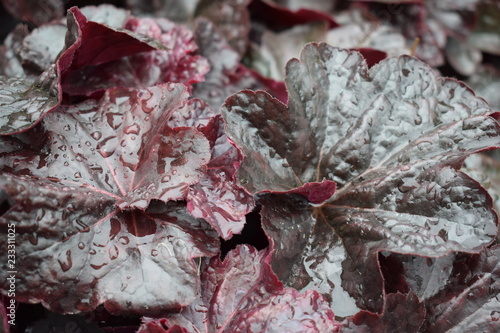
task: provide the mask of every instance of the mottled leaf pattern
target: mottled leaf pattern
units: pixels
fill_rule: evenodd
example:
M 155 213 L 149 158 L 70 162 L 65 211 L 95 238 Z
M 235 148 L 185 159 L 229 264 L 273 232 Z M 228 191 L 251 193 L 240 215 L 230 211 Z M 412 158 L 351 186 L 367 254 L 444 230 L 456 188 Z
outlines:
M 437 257 L 453 251 L 478 252 L 492 241 L 496 235 L 497 221 L 489 195 L 478 183 L 456 170 L 469 154 L 500 145 L 500 129 L 498 123 L 487 115 L 493 111 L 464 85 L 453 80 L 436 78 L 428 66 L 410 57 L 388 58 L 369 69 L 359 53 L 337 49 L 325 44 L 309 44 L 303 49 L 300 60 L 292 60 L 288 63 L 286 80 L 289 96 L 288 107 L 264 92 L 243 91 L 228 98 L 223 109 L 228 135 L 241 149 L 245 157 L 238 174 L 240 183 L 254 193 L 272 191 L 286 192 L 310 182 L 317 182 L 325 179 L 337 183 L 337 189 L 331 198 L 318 207 L 283 209 L 274 196 L 263 200 L 263 222 L 267 233 L 273 233 L 275 252 L 272 262 L 276 272 L 288 285 L 298 288 L 314 288 L 331 296 L 350 299 L 341 289 L 346 290 L 360 308 L 381 312 L 384 296 L 376 254 L 381 250 Z M 337 313 L 349 309 L 345 302 L 336 303 L 332 297 L 333 306 Z M 292 260 L 288 260 L 289 243 L 297 244 Z M 287 237 L 293 225 L 303 229 Z M 299 242 L 293 237 L 301 237 L 303 241 Z

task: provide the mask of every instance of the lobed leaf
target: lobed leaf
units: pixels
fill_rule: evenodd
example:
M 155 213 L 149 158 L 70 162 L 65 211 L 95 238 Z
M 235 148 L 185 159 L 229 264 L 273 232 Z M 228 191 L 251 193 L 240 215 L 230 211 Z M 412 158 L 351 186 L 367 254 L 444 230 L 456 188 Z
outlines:
M 269 255 L 265 252 L 258 252 L 253 248 L 245 245 L 241 245 L 229 252 L 223 262 L 217 258 L 213 258 L 203 270 L 201 275 L 202 283 L 197 300 L 178 314 L 168 316 L 166 326 L 178 325 L 185 328 L 189 332 L 301 332 L 337 332 L 340 327 L 339 323 L 335 322 L 333 313 L 320 295 L 312 290 L 302 294 L 292 289 L 284 288 L 272 271 L 269 262 Z
M 40 126 L 23 135 L 4 137 L 0 154 L 2 169 L 0 188 L 6 192 L 11 207 L 0 219 L 3 231 L 7 224 L 15 224 L 18 256 L 25 258 L 16 267 L 19 274 L 16 283 L 18 300 L 28 302 L 43 302 L 45 306 L 55 311 L 68 313 L 92 310 L 101 303 L 112 313 L 153 313 L 169 309 L 177 309 L 190 303 L 194 298 L 198 283 L 197 269 L 193 258 L 216 255 L 219 245 L 217 234 L 208 224 L 189 215 L 183 202 L 175 203 L 170 201 L 185 199 L 191 185 L 199 181 L 210 158 L 209 144 L 205 136 L 193 128 L 183 127 L 171 128 L 167 126 L 168 117 L 185 103 L 188 96 L 185 85 L 165 84 L 142 90 L 118 88 L 108 90 L 100 101 L 89 100 L 47 115 Z M 167 293 L 162 286 L 164 282 L 170 286 Z M 7 274 L 5 259 L 2 274 Z
M 411 57 L 388 58 L 369 69 L 359 53 L 337 49 L 325 44 L 309 44 L 303 49 L 300 60 L 291 60 L 287 66 L 286 82 L 289 98 L 288 107 L 264 92 L 243 91 L 228 98 L 222 110 L 228 135 L 245 156 L 238 173 L 239 182 L 253 193 L 270 192 L 294 193 L 293 189 L 307 184 L 324 180 L 337 183 L 337 191 L 325 202 L 314 207 L 289 197 L 266 196 L 261 199 L 263 225 L 274 245 L 273 268 L 286 285 L 301 289 L 314 288 L 331 297 L 336 315 L 345 316 L 356 312 L 356 306 L 374 312 L 380 312 L 384 303 L 383 284 L 377 258 L 380 251 L 438 257 L 453 251 L 479 252 L 495 238 L 497 227 L 497 217 L 493 210 L 491 197 L 478 183 L 457 170 L 469 154 L 500 146 L 500 127 L 496 120 L 488 116 L 492 112 L 484 100 L 477 98 L 464 84 L 448 79 L 436 78 L 428 66 Z M 293 251 L 288 249 L 289 244 L 298 244 Z

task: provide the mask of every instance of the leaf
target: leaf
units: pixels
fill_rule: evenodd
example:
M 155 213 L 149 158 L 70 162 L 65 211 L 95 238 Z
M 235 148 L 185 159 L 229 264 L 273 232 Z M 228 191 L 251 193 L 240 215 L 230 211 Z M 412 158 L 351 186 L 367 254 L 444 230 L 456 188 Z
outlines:
M 28 27 L 23 24 L 18 24 L 5 38 L 2 45 L 0 47 L 0 74 L 10 78 L 16 77 L 17 78 L 21 78 L 26 76 L 25 71 L 21 63 L 19 54 L 19 50 L 22 44 L 24 38 L 29 34 Z
M 475 91 L 477 95 L 483 98 L 491 105 L 492 109 L 496 110 L 500 110 L 500 96 L 496 93 L 500 87 L 500 71 L 494 67 L 490 65 L 482 65 L 477 68 L 475 73 L 467 79 L 466 83 Z
M 205 81 L 195 84 L 193 90 L 193 96 L 198 98 L 208 103 L 215 112 L 219 113 L 220 108 L 226 97 L 243 89 L 258 88 L 262 86 L 250 72 L 239 63 L 240 57 L 238 53 L 234 51 L 223 36 L 218 30 L 213 23 L 203 18 L 198 18 L 195 23 L 194 35 L 196 44 L 199 46 L 199 51 L 201 55 L 208 60 L 210 66 L 210 70 L 205 76 Z
M 65 45 L 64 42 L 64 37 L 67 30 L 65 25 L 61 23 L 56 23 L 52 24 L 44 25 L 34 30 L 24 38 L 20 47 L 19 52 L 20 57 L 24 66 L 29 67 L 32 71 L 36 69 L 40 72 L 47 70 L 55 61 Z
M 166 18 L 175 22 L 183 24 L 193 19 L 195 8 L 199 0 L 164 0 L 153 2 L 146 2 L 138 0 L 126 0 L 127 8 L 131 9 L 134 15 L 139 16 L 149 16 Z
M 500 246 L 495 246 L 475 255 L 467 254 L 457 254 L 453 266 L 453 271 L 443 289 L 426 301 L 427 317 L 422 330 L 428 332 L 434 331 L 459 332 L 475 331 L 480 332 L 494 332 L 500 330 Z
M 258 252 L 253 248 L 245 245 L 241 245 L 229 252 L 223 262 L 215 257 L 206 265 L 201 274 L 202 284 L 197 300 L 189 306 L 183 309 L 181 313 L 167 316 L 168 325 L 178 325 L 186 328 L 188 332 L 321 332 L 337 332 L 340 327 L 339 323 L 335 322 L 333 313 L 320 295 L 312 290 L 302 294 L 293 289 L 283 288 L 281 283 L 273 273 L 269 264 L 269 255 L 265 252 Z
M 255 0 L 250 3 L 249 8 L 251 15 L 253 21 L 265 24 L 269 28 L 275 31 L 277 31 L 298 25 L 321 21 L 326 21 L 330 29 L 339 26 L 328 13 L 322 12 L 317 10 L 306 8 L 296 8 L 290 9 L 267 0 Z M 320 5 L 318 1 L 313 5 L 330 6 L 333 4 L 322 2 Z M 311 0 L 306 3 L 302 3 L 303 7 L 309 7 Z
M 34 126 L 41 120 L 44 115 L 53 110 L 60 104 L 61 96 L 61 92 L 56 73 L 55 67 L 53 66 L 41 74 L 34 82 L 28 79 L 20 78 L 12 78 L 0 77 L 0 106 L 2 109 L 0 116 L 0 135 L 5 135 L 17 133 L 24 131 Z
M 188 330 L 178 325 L 174 325 L 168 328 L 168 319 L 163 319 L 143 318 L 143 323 L 137 332 L 138 333 L 189 333 Z
M 34 0 L 23 0 L 19 1 L 9 0 L 2 0 L 3 7 L 13 16 L 19 20 L 27 21 L 37 26 L 44 24 L 57 19 L 62 18 L 64 9 L 64 3 L 60 0 L 54 0 L 42 2 Z
M 193 258 L 215 255 L 219 249 L 219 241 L 216 233 L 208 224 L 189 215 L 183 202 L 171 202 L 185 199 L 190 186 L 200 180 L 210 159 L 209 144 L 205 136 L 193 128 L 185 127 L 171 128 L 166 126 L 168 117 L 187 100 L 186 87 L 180 84 L 165 84 L 142 90 L 118 88 L 108 90 L 100 101 L 89 100 L 51 113 L 44 118 L 41 125 L 23 135 L 4 137 L 0 155 L 0 188 L 7 193 L 11 207 L 0 219 L 3 231 L 8 223 L 16 225 L 17 256 L 24 259 L 16 267 L 18 274 L 16 295 L 19 301 L 40 302 L 53 311 L 68 313 L 91 310 L 102 303 L 110 313 L 152 313 L 186 306 L 194 299 L 198 283 L 197 268 Z M 0 275 L 5 279 L 7 260 L 5 254 Z M 163 287 L 165 282 L 169 287 L 168 292 Z M 6 235 L 2 241 L 5 247 Z
M 251 0 L 220 0 L 218 1 L 202 0 L 198 2 L 195 14 L 198 17 L 204 17 L 213 22 L 232 48 L 242 57 L 245 53 L 249 42 L 250 22 L 250 16 L 247 8 Z
M 418 298 L 413 294 L 405 295 L 399 293 L 395 294 L 388 294 L 382 315 L 378 315 L 367 311 L 362 311 L 350 318 L 344 320 L 342 331 L 346 333 L 351 332 L 361 333 L 378 332 L 418 332 L 424 321 L 425 315 L 425 309 L 424 304 L 419 302 Z
M 65 50 L 57 60 L 57 66 L 63 91 L 69 95 L 90 95 L 96 91 L 123 84 L 118 84 L 113 81 L 122 82 L 121 77 L 125 76 L 131 70 L 124 67 L 123 72 L 117 71 L 116 62 L 123 61 L 124 58 L 143 52 L 166 48 L 160 42 L 142 35 L 136 34 L 129 31 L 113 29 L 103 24 L 88 20 L 78 8 L 74 7 L 68 11 L 67 22 L 68 28 Z M 121 73 L 117 77 L 116 73 Z M 112 74 L 107 71 L 111 70 Z
M 200 129 L 210 141 L 212 152 L 211 160 L 207 166 L 207 171 L 200 182 L 191 186 L 187 196 L 187 209 L 194 217 L 206 220 L 219 234 L 222 238 L 227 240 L 234 234 L 239 234 L 245 225 L 246 215 L 251 212 L 255 205 L 252 195 L 236 183 L 235 178 L 236 170 L 242 159 L 241 155 L 235 147 L 230 144 L 224 132 L 224 126 L 222 117 L 218 116 L 209 123 Z
M 365 310 L 380 313 L 383 306 L 383 283 L 377 258 L 380 251 L 438 257 L 453 251 L 479 252 L 495 238 L 497 227 L 497 217 L 493 210 L 491 197 L 478 183 L 457 170 L 469 154 L 500 146 L 500 125 L 488 115 L 492 112 L 486 103 L 461 83 L 448 79 L 436 78 L 428 66 L 411 57 L 388 58 L 369 69 L 359 53 L 336 49 L 326 44 L 308 44 L 302 51 L 301 60 L 292 60 L 287 64 L 285 81 L 289 92 L 288 107 L 263 92 L 243 91 L 228 98 L 222 110 L 228 136 L 242 151 L 245 157 L 238 172 L 239 182 L 253 193 L 290 191 L 307 183 L 325 180 L 337 183 L 337 191 L 324 203 L 313 208 L 305 201 L 292 196 L 268 195 L 261 197 L 263 226 L 273 243 L 273 269 L 286 285 L 301 290 L 314 288 L 331 299 L 333 308 L 338 316 L 348 316 L 357 312 L 355 304 Z M 296 244 L 293 250 L 288 249 L 290 244 Z
M 302 47 L 306 42 L 325 40 L 328 26 L 325 22 L 321 21 L 298 25 L 288 29 L 278 32 L 274 32 L 266 29 L 262 34 L 260 46 L 252 48 L 252 67 L 265 76 L 282 81 L 284 75 L 283 70 L 287 61 L 298 56 Z

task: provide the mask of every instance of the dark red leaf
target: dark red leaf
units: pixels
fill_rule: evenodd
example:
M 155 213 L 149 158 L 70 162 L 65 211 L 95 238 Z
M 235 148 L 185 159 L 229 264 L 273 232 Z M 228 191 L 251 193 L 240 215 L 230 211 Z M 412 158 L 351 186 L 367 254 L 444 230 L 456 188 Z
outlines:
M 68 11 L 67 19 L 68 31 L 66 38 L 66 48 L 57 61 L 58 71 L 64 93 L 71 95 L 89 95 L 96 91 L 118 85 L 113 80 L 123 81 L 120 76 L 125 76 L 126 71 L 116 78 L 116 72 L 112 74 L 105 70 L 107 66 L 116 71 L 116 63 L 122 61 L 127 57 L 138 53 L 166 48 L 160 42 L 142 35 L 123 30 L 117 30 L 103 24 L 88 20 L 78 8 L 74 7 Z
M 213 22 L 232 48 L 242 57 L 244 56 L 249 42 L 250 22 L 250 16 L 247 7 L 251 0 L 224 0 L 220 1 L 202 0 L 198 2 L 196 10 L 196 16 L 206 18 Z
M 240 233 L 245 223 L 245 217 L 255 206 L 253 196 L 236 183 L 235 176 L 237 168 L 241 162 L 242 156 L 234 146 L 230 144 L 224 132 L 224 124 L 221 117 L 217 116 L 208 124 L 200 129 L 210 141 L 212 149 L 211 160 L 207 166 L 207 171 L 200 182 L 191 186 L 187 198 L 188 202 L 187 207 L 189 212 L 195 217 L 204 219 L 217 230 L 222 239 L 229 239 L 234 234 Z
M 193 93 L 194 96 L 203 100 L 209 104 L 216 113 L 218 113 L 226 97 L 243 89 L 257 89 L 262 87 L 262 84 L 239 62 L 240 58 L 239 54 L 233 50 L 226 40 L 213 23 L 203 18 L 197 18 L 194 32 L 196 44 L 199 46 L 199 51 L 202 56 L 207 59 L 210 65 L 210 70 L 205 76 L 205 81 L 198 83 L 194 86 Z
M 214 258 L 206 265 L 201 274 L 202 284 L 197 300 L 178 314 L 167 316 L 169 326 L 176 324 L 186 328 L 188 332 L 298 332 L 337 332 L 341 325 L 334 320 L 334 315 L 322 297 L 314 291 L 308 291 L 302 294 L 292 289 L 285 288 L 273 273 L 269 264 L 269 255 L 265 252 L 257 252 L 254 248 L 242 245 L 228 253 L 224 261 Z
M 270 1 L 264 0 L 253 0 L 249 6 L 249 9 L 252 15 L 252 19 L 264 22 L 269 27 L 275 30 L 279 30 L 297 25 L 319 21 L 327 21 L 329 28 L 334 28 L 339 25 L 331 18 L 331 16 L 324 12 L 308 8 L 295 8 L 289 9 L 283 6 L 278 5 Z M 325 1 L 322 1 L 323 5 L 327 5 Z M 310 1 L 305 5 L 310 4 Z
M 11 207 L 0 219 L 3 231 L 8 223 L 16 225 L 17 256 L 24 258 L 16 267 L 18 274 L 16 297 L 23 302 L 41 302 L 54 311 L 63 312 L 90 311 L 101 303 L 112 313 L 146 313 L 150 315 L 166 309 L 177 309 L 190 303 L 194 298 L 198 283 L 197 268 L 193 259 L 218 253 L 219 243 L 216 232 L 206 223 L 191 217 L 182 201 L 173 204 L 170 200 L 185 200 L 190 186 L 200 180 L 210 159 L 210 146 L 205 136 L 193 128 L 183 127 L 171 128 L 166 126 L 169 116 L 187 102 L 186 86 L 179 84 L 166 84 L 143 90 L 119 88 L 109 90 L 100 101 L 90 100 L 46 115 L 41 125 L 23 135 L 4 137 L 0 149 L 0 188 L 7 193 Z M 7 272 L 5 258 L 1 275 Z M 7 236 L 0 241 L 6 246 Z
M 42 73 L 34 82 L 28 79 L 0 77 L 0 106 L 2 110 L 0 117 L 0 135 L 5 135 L 17 133 L 24 131 L 34 126 L 41 120 L 43 116 L 56 108 L 60 104 L 61 96 L 61 91 L 56 72 L 55 67 L 51 66 L 48 70 Z
M 496 246 L 476 255 L 464 254 L 458 254 L 455 258 L 451 275 L 446 279 L 436 282 L 442 289 L 433 295 L 425 294 L 426 300 L 427 317 L 422 330 L 429 332 L 495 332 L 500 330 L 500 246 Z M 415 275 L 415 277 L 420 276 L 424 279 L 428 279 L 429 274 Z
M 11 15 L 20 20 L 26 21 L 38 26 L 63 17 L 64 11 L 64 4 L 62 0 L 50 0 L 46 1 L 32 0 L 1 0 L 4 7 Z
M 438 257 L 453 251 L 478 252 L 494 240 L 497 229 L 497 217 L 493 210 L 491 197 L 478 183 L 457 170 L 469 154 L 500 146 L 500 126 L 494 119 L 488 116 L 492 111 L 482 99 L 476 97 L 466 86 L 453 80 L 436 78 L 428 66 L 411 57 L 388 58 L 369 69 L 359 53 L 337 49 L 325 44 L 308 44 L 302 51 L 301 60 L 292 60 L 288 63 L 285 80 L 289 94 L 288 107 L 264 92 L 243 91 L 227 99 L 222 111 L 227 123 L 226 131 L 245 156 L 238 173 L 239 182 L 253 193 L 270 192 L 289 192 L 307 183 L 325 180 L 337 183 L 337 191 L 324 203 L 313 208 L 304 202 L 300 204 L 278 196 L 267 196 L 261 199 L 263 224 L 274 245 L 273 269 L 285 283 L 298 289 L 313 288 L 330 297 L 336 314 L 342 316 L 354 314 L 357 306 L 373 312 L 381 312 L 383 304 L 383 283 L 378 261 L 379 251 Z M 295 244 L 294 249 L 289 249 L 289 244 Z
M 418 297 L 411 293 L 407 295 L 398 294 L 389 294 L 384 305 L 383 313 L 380 315 L 365 311 L 361 311 L 351 318 L 344 320 L 343 325 L 342 332 L 363 333 L 407 332 L 409 333 L 418 332 L 424 321 L 426 313 L 424 304 L 418 301 Z

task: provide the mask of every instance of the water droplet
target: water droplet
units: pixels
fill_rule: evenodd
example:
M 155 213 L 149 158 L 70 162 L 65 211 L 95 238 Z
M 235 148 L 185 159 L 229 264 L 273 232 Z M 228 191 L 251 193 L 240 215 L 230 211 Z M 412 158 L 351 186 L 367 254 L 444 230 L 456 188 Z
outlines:
M 104 263 L 100 265 L 92 264 L 89 265 L 93 268 L 93 269 L 98 270 L 107 265 L 107 263 Z
M 83 242 L 79 242 L 78 247 L 79 249 L 83 250 L 85 248 L 85 244 Z
M 119 238 L 119 242 L 123 245 L 125 245 L 129 244 L 129 238 L 125 236 L 123 236 Z
M 75 178 L 81 178 L 81 173 L 80 172 L 76 172 L 74 175 Z
M 95 255 L 97 253 L 95 249 L 91 249 L 89 252 L 90 255 Z
M 73 221 L 73 224 L 75 228 L 76 228 L 78 232 L 88 232 L 90 231 L 90 227 L 85 223 L 82 221 L 78 219 L 77 219 Z
M 66 151 L 67 147 L 66 145 L 63 145 L 58 148 L 62 151 Z
M 138 124 L 134 124 L 129 126 L 128 126 L 124 129 L 124 133 L 127 134 L 135 134 L 135 135 L 139 134 L 140 130 L 140 128 Z
M 407 171 L 408 171 L 412 168 L 411 167 L 410 165 L 404 165 L 400 167 L 400 170 L 404 172 Z
M 98 143 L 97 148 L 98 149 L 100 154 L 105 158 L 110 157 L 115 152 L 117 143 L 117 138 L 116 136 L 112 136 Z
M 161 178 L 161 182 L 164 182 L 165 183 L 170 181 L 171 180 L 171 176 L 169 175 L 165 175 Z
M 123 120 L 123 115 L 120 113 L 115 113 L 111 112 L 106 114 L 107 121 L 109 125 L 110 126 L 115 130 L 119 128 L 122 124 Z
M 176 175 L 177 174 L 177 170 L 172 170 L 172 175 Z
M 70 126 L 68 125 L 66 125 L 62 128 L 66 131 L 70 131 Z
M 121 224 L 119 220 L 115 217 L 114 217 L 110 219 L 110 225 L 111 225 L 109 237 L 110 237 L 110 240 L 114 240 L 114 239 L 116 236 L 121 230 Z
M 69 166 L 69 164 L 66 160 L 63 164 L 65 165 L 63 166 Z
M 111 260 L 113 260 L 117 258 L 119 254 L 119 252 L 118 248 L 114 245 L 108 249 L 108 253 Z
M 63 255 L 62 252 L 59 256 L 58 261 L 63 271 L 64 272 L 68 271 L 72 266 L 71 251 L 72 250 L 67 250 Z
M 98 131 L 94 131 L 96 132 L 91 133 L 91 137 L 95 139 L 95 140 L 99 140 L 102 136 L 102 133 Z
M 38 243 L 38 237 L 37 233 L 33 233 L 28 236 L 28 238 L 29 242 L 33 245 L 37 245 Z

